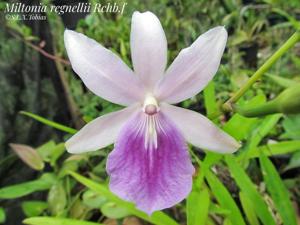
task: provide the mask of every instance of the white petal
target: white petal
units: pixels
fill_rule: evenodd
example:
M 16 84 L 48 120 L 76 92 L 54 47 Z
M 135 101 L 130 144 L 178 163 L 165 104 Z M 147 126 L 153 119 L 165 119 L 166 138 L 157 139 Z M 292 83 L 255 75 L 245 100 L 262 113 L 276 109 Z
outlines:
M 94 151 L 105 147 L 113 143 L 114 143 L 121 128 L 133 113 L 138 109 L 138 105 L 133 105 L 122 110 L 107 114 L 103 116 L 97 118 L 86 125 L 66 142 L 65 145 L 69 153 L 81 153 L 90 151 Z
M 241 145 L 232 137 L 223 131 L 215 125 L 208 119 L 204 116 L 200 114 L 193 111 L 174 106 L 164 103 L 160 104 L 160 108 L 177 126 L 181 131 L 186 140 L 193 145 L 197 147 L 221 153 L 231 153 L 236 151 Z
M 109 101 L 126 106 L 134 102 L 136 102 L 142 99 L 144 95 L 144 90 L 138 79 L 126 64 L 116 55 L 93 40 L 84 35 L 67 29 L 64 34 L 64 40 L 66 49 L 74 71 L 78 74 L 85 84 L 93 93 Z
M 195 95 L 201 91 L 213 77 L 217 71 L 220 64 L 221 58 L 224 51 L 227 39 L 227 32 L 224 27 L 219 26 L 208 31 L 202 35 L 189 47 L 182 50 L 168 69 L 165 75 L 157 84 L 155 90 L 155 95 L 160 101 L 164 101 L 173 104 L 180 102 Z
M 148 88 L 148 92 L 152 90 L 155 84 L 161 77 L 164 72 L 166 66 L 167 60 L 167 41 L 162 27 L 159 20 L 153 13 L 149 12 L 142 13 L 136 12 L 132 15 L 131 36 L 131 50 L 132 60 L 134 68 L 135 73 L 139 75 L 144 84 Z

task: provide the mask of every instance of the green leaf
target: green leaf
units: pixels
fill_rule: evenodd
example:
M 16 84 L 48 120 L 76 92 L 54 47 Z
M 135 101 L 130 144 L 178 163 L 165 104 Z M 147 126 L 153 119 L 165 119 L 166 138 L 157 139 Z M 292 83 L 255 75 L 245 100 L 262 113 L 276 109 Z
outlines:
M 206 113 L 207 117 L 211 119 L 211 118 L 215 117 L 215 115 L 219 113 L 218 105 L 217 104 L 215 94 L 215 86 L 213 81 L 211 81 L 206 87 L 204 90 L 204 100 L 206 111 Z
M 118 206 L 116 203 L 112 202 L 108 202 L 101 206 L 101 211 L 106 217 L 114 219 L 120 219 L 125 217 L 131 214 L 130 213 L 126 208 L 125 208 Z
M 298 151 L 294 153 L 290 159 L 289 163 L 288 164 L 285 168 L 284 170 L 286 171 L 292 169 L 299 167 L 300 167 L 300 151 Z
M 249 38 L 246 32 L 242 30 L 237 29 L 236 33 L 235 34 L 230 41 L 229 45 L 232 46 L 241 44 L 249 40 Z
M 187 212 L 187 224 L 190 225 L 206 225 L 206 221 L 208 216 L 210 201 L 209 193 L 207 189 L 200 190 L 196 189 L 191 192 L 187 199 L 187 204 L 186 208 Z
M 209 171 L 210 167 L 220 161 L 223 156 L 223 154 L 219 154 L 214 152 L 211 152 L 207 151 L 206 154 L 205 158 L 202 163 L 201 161 L 193 151 L 189 151 L 193 158 L 194 158 L 201 169 L 201 172 L 197 175 L 195 180 L 193 184 L 194 187 L 192 188 L 196 188 L 201 189 L 202 184 L 204 180 L 206 172 Z
M 245 225 L 245 223 L 243 219 L 243 217 L 239 209 L 234 200 L 229 192 L 226 188 L 212 172 L 208 171 L 207 171 L 205 176 L 214 196 L 215 196 L 221 207 L 230 211 L 230 213 L 228 216 L 232 224 Z
M 256 207 L 253 204 L 242 191 L 241 193 L 240 191 L 239 195 L 240 201 L 243 209 L 245 213 L 247 219 L 250 225 L 260 225 L 260 224 L 255 213 L 254 207 Z
M 76 172 L 79 167 L 80 160 L 65 160 L 58 174 L 58 177 L 61 178 L 65 177 L 70 171 Z
M 274 127 L 278 122 L 282 116 L 282 114 L 274 114 L 276 115 L 271 115 L 264 118 L 261 123 L 259 123 L 258 127 L 252 131 L 252 134 L 250 138 L 249 138 L 247 142 L 246 149 L 242 152 L 239 154 L 238 159 L 242 159 L 247 158 L 247 155 L 251 154 L 251 151 L 256 151 L 254 150 L 262 140 Z
M 274 115 L 266 116 L 263 120 L 259 125 L 257 129 L 254 130 L 249 142 L 249 148 L 257 147 L 258 145 L 261 141 L 274 127 L 278 122 L 282 116 L 282 114 L 276 114 Z
M 36 148 L 36 149 L 39 153 L 43 159 L 45 161 L 49 161 L 49 151 L 52 151 L 49 149 L 55 148 L 56 144 L 53 140 L 51 140 L 47 142 Z
M 260 159 L 260 163 L 263 174 L 263 176 L 268 192 L 270 193 L 273 200 L 276 208 L 281 216 L 284 225 L 297 225 L 297 220 L 296 216 L 295 211 L 290 200 L 289 192 L 288 191 L 281 179 L 276 169 L 272 163 L 268 158 L 268 157 L 262 154 L 261 155 L 259 159 Z
M 216 225 L 216 222 L 212 219 L 209 217 L 208 216 L 207 225 Z
M 0 199 L 12 199 L 21 197 L 32 193 L 38 191 L 46 190 L 48 189 L 55 183 L 56 179 L 54 175 L 50 173 L 44 173 L 39 179 L 14 185 L 9 186 L 1 188 L 0 191 Z
M 176 222 L 167 215 L 162 212 L 158 211 L 159 212 L 155 212 L 150 216 L 149 216 L 145 213 L 135 208 L 134 204 L 124 201 L 109 191 L 109 189 L 104 185 L 95 182 L 76 173 L 70 171 L 69 174 L 75 178 L 78 181 L 87 187 L 100 195 L 105 197 L 109 200 L 117 204 L 118 206 L 126 208 L 130 213 L 145 220 L 154 224 L 161 225 L 178 225 Z
M 78 197 L 75 201 L 76 202 L 72 202 L 72 206 L 71 207 L 68 211 L 69 217 L 75 219 L 83 219 L 87 218 L 88 212 L 91 210 L 90 207 L 86 206 Z
M 24 201 L 21 206 L 24 213 L 27 217 L 33 217 L 38 216 L 43 213 L 42 212 L 48 208 L 48 204 L 46 202 L 40 201 Z
M 66 194 L 62 181 L 58 182 L 52 186 L 48 194 L 48 200 L 49 208 L 51 212 L 51 214 L 56 216 L 58 215 L 62 215 L 63 212 L 66 206 L 67 202 Z
M 53 167 L 55 165 L 57 160 L 63 155 L 64 152 L 65 154 L 65 144 L 63 143 L 61 143 L 57 145 L 52 151 L 50 158 L 50 163 Z
M 228 122 L 224 125 L 223 130 L 225 131 L 238 140 L 241 140 L 247 137 L 251 130 L 258 121 L 258 118 L 247 118 L 235 113 Z M 257 95 L 257 96 L 250 100 L 247 104 L 247 106 L 254 106 L 262 103 L 265 102 L 265 96 L 263 95 Z
M 290 87 L 294 85 L 295 85 L 296 82 L 293 80 L 279 76 L 268 74 L 265 75 L 270 78 L 279 85 L 286 88 Z
M 294 27 L 297 31 L 298 30 L 300 29 L 300 24 L 294 16 L 293 16 L 287 12 L 283 10 L 278 8 L 275 8 L 272 10 L 282 16 L 286 17 L 289 21 Z
M 63 218 L 45 217 L 31 217 L 33 218 L 28 218 L 23 221 L 24 224 L 33 225 L 102 225 L 104 224 L 91 222 L 78 220 Z
M 107 198 L 106 198 L 103 196 L 101 196 L 94 191 L 90 190 L 88 190 L 83 193 L 82 198 L 84 204 L 92 208 L 100 208 L 103 204 L 107 202 Z
M 225 218 L 224 223 L 223 221 L 223 225 L 233 225 L 229 218 Z
M 241 190 L 247 197 L 252 203 L 252 204 L 256 206 L 254 208 L 257 215 L 264 225 L 276 225 L 274 219 L 269 211 L 267 204 L 266 204 L 249 177 L 239 164 L 237 163 L 235 157 L 230 155 L 226 155 L 225 160 L 232 176 Z
M 127 59 L 127 53 L 124 41 L 122 38 L 119 38 L 120 46 L 120 52 L 122 59 Z
M 282 124 L 285 131 L 284 137 L 293 139 L 298 140 L 300 140 L 300 116 L 299 114 L 297 115 L 290 115 L 285 117 Z
M 224 215 L 228 215 L 230 214 L 230 210 L 223 208 L 216 204 L 212 203 L 210 204 L 209 213 Z
M 77 131 L 77 130 L 66 126 L 59 123 L 55 122 L 52 121 L 35 114 L 29 112 L 23 111 L 21 111 L 20 114 L 27 116 L 36 120 L 46 125 L 57 129 L 71 134 L 75 134 Z
M 4 223 L 6 220 L 6 214 L 4 208 L 0 207 L 0 223 Z
M 294 152 L 300 150 L 300 141 L 283 141 L 281 142 L 264 145 L 256 148 L 251 149 L 246 155 L 247 158 L 252 158 L 259 157 L 259 156 L 261 152 L 267 156 L 276 155 L 280 155 Z M 245 158 L 244 156 L 243 160 Z
M 247 118 L 242 116 L 238 114 L 236 114 L 224 125 L 223 130 L 238 140 L 242 140 L 245 138 L 246 138 L 250 131 L 257 122 L 259 120 L 256 118 Z M 243 126 L 240 125 L 243 124 Z
M 43 145 L 39 148 L 37 150 L 45 162 L 50 162 L 51 165 L 54 166 L 56 162 L 65 151 L 65 148 L 64 143 L 57 144 L 57 145 L 53 142 L 49 142 Z

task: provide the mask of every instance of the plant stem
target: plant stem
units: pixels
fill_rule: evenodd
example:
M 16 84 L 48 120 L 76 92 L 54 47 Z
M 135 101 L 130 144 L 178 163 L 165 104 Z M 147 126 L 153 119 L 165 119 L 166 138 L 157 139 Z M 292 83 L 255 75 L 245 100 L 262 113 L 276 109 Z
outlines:
M 14 37 L 19 40 L 20 40 L 33 49 L 37 51 L 44 56 L 52 60 L 61 62 L 62 63 L 68 66 L 70 65 L 70 62 L 67 60 L 59 57 L 59 56 L 51 54 L 46 51 L 42 48 L 36 45 L 35 45 L 29 41 L 28 41 L 21 36 L 20 36 L 12 31 L 9 30 L 8 32 Z
M 244 106 L 246 107 L 233 106 L 234 110 L 235 111 L 241 115 L 247 117 L 254 117 L 263 116 L 276 113 L 280 113 L 278 111 L 278 101 L 274 100 L 273 100 L 257 106 L 255 107 L 250 107 Z
M 68 108 L 74 125 L 77 129 L 82 128 L 85 123 L 82 118 L 79 108 L 76 104 L 76 103 L 71 93 L 70 86 L 67 78 L 69 74 L 66 71 L 62 62 L 56 60 L 55 63 L 60 80 L 64 91 L 64 95 L 66 99 Z M 57 53 L 65 51 L 62 49 L 62 45 L 60 45 L 60 41 L 63 36 L 64 26 L 61 17 L 59 16 L 55 13 L 48 11 L 47 12 L 48 21 L 50 28 L 52 41 L 53 51 L 55 55 L 60 55 Z M 48 2 L 46 1 L 41 1 L 44 2 Z
M 63 125 L 59 123 L 49 120 L 38 115 L 28 112 L 24 111 L 20 111 L 19 113 L 26 116 L 30 117 L 42 123 L 47 125 L 48 126 L 53 127 L 57 129 L 71 134 L 75 134 L 77 131 L 77 130 Z
M 244 86 L 243 86 L 226 102 L 225 102 L 223 106 L 224 110 L 232 110 L 232 106 L 231 105 L 239 100 L 245 93 L 257 80 L 261 78 L 264 73 L 285 53 L 299 41 L 300 41 L 300 32 L 296 31 L 276 52 L 252 75 Z

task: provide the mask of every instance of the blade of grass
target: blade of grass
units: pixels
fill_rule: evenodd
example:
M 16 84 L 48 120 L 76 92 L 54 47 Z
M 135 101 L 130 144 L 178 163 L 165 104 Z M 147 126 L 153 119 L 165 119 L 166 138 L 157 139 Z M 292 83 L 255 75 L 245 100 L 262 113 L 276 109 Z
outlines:
M 255 185 L 254 185 L 249 177 L 246 173 L 236 161 L 236 159 L 231 155 L 226 155 L 225 158 L 226 164 L 227 164 L 231 174 L 234 179 L 241 190 L 247 197 L 252 203 L 252 204 L 256 206 L 254 207 L 256 214 L 261 221 L 264 225 L 276 225 L 276 223 L 274 219 L 269 211 L 267 204 L 264 201 L 262 197 L 256 189 Z
M 244 151 L 239 154 L 238 158 L 240 159 L 247 158 L 247 155 L 250 154 L 253 149 L 255 149 L 262 140 L 274 127 L 278 122 L 282 116 L 282 114 L 274 114 L 276 115 L 271 115 L 264 118 L 257 128 L 252 131 L 252 134 L 247 143 L 246 148 Z
M 223 155 L 221 154 L 216 153 L 212 152 L 206 152 L 206 156 L 202 162 L 195 153 L 191 150 L 190 149 L 190 153 L 193 158 L 201 169 L 199 173 L 196 177 L 193 183 L 193 186 L 199 189 L 201 188 L 205 177 L 206 172 L 209 171 L 210 167 L 215 164 L 222 159 Z
M 4 187 L 0 189 L 0 199 L 12 199 L 19 198 L 37 191 L 41 191 L 49 189 L 56 181 L 56 179 L 54 175 L 50 173 L 44 173 L 41 177 L 35 180 L 17 184 L 9 186 Z
M 200 190 L 196 189 L 191 192 L 187 199 L 186 212 L 187 210 L 187 225 L 206 225 L 208 214 L 209 209 L 210 201 L 209 193 L 207 189 Z
M 100 195 L 105 197 L 119 206 L 126 208 L 129 212 L 136 216 L 154 224 L 161 225 L 177 225 L 179 224 L 167 215 L 160 211 L 155 212 L 150 216 L 143 212 L 135 208 L 134 204 L 129 202 L 124 201 L 109 191 L 109 189 L 105 186 L 99 183 L 97 183 L 74 172 L 69 171 L 69 174 L 78 181 L 87 187 Z
M 279 155 L 284 154 L 295 152 L 295 151 L 300 150 L 300 141 L 294 140 L 296 141 L 284 141 L 273 144 L 269 144 L 254 148 L 250 150 L 246 157 L 249 159 L 250 158 L 252 158 L 259 157 L 259 156 L 261 152 L 267 156 L 275 155 Z M 236 159 L 241 160 L 239 159 L 244 159 L 246 158 L 241 158 L 241 156 L 240 156 Z
M 296 84 L 298 83 L 294 81 L 295 80 L 290 79 L 275 75 L 270 74 L 266 74 L 267 77 L 271 79 L 279 85 L 285 88 L 288 88 Z
M 215 96 L 215 86 L 213 81 L 211 81 L 206 87 L 203 92 L 204 97 L 204 101 L 206 110 L 206 114 L 209 119 L 213 119 L 214 117 L 220 113 L 218 107 L 217 102 Z
M 20 114 L 27 116 L 36 120 L 46 125 L 57 129 L 71 134 L 75 134 L 77 131 L 77 130 L 63 125 L 59 123 L 55 122 L 52 121 L 35 114 L 28 112 L 24 111 L 20 111 Z
M 5 222 L 6 220 L 6 214 L 4 208 L 0 207 L 0 224 Z
M 278 122 L 282 116 L 282 114 L 274 114 L 276 115 L 271 115 L 264 118 L 264 119 L 260 124 L 258 128 L 254 130 L 253 135 L 250 140 L 249 148 L 257 147 L 258 145 L 261 141 L 274 127 Z
M 255 125 L 258 123 L 259 119 L 257 118 L 247 118 L 242 116 L 237 113 L 235 113 L 227 123 L 223 126 L 223 130 L 225 131 L 236 139 L 238 140 L 242 140 L 246 138 Z M 250 106 L 254 106 L 265 102 L 267 98 L 263 95 L 257 95 L 248 102 L 246 104 Z M 243 124 L 243 126 L 240 125 Z
M 259 159 L 261 167 L 263 173 L 263 177 L 268 191 L 270 193 L 275 205 L 275 206 L 279 213 L 282 219 L 284 225 L 297 225 L 297 221 L 295 211 L 290 200 L 289 192 L 288 191 L 280 177 L 276 169 L 272 163 L 268 158 L 268 157 L 262 154 L 261 155 Z
M 46 217 L 45 217 L 33 217 L 23 220 L 24 225 L 25 224 L 32 225 L 103 225 L 105 224 L 92 222 L 79 220 L 64 218 Z
M 260 225 L 260 224 L 255 213 L 254 207 L 252 203 L 243 192 L 240 192 L 239 194 L 239 198 L 242 205 L 243 210 L 245 213 L 247 219 L 250 225 Z
M 212 172 L 208 171 L 207 171 L 205 175 L 205 177 L 211 189 L 214 196 L 215 196 L 221 207 L 226 209 L 230 211 L 230 213 L 228 217 L 232 224 L 237 225 L 245 225 L 242 215 L 239 209 L 231 195 L 227 189 Z
M 214 203 L 211 203 L 210 205 L 209 212 L 214 214 L 221 215 L 229 215 L 230 213 L 231 212 L 227 209 L 223 208 L 218 205 Z

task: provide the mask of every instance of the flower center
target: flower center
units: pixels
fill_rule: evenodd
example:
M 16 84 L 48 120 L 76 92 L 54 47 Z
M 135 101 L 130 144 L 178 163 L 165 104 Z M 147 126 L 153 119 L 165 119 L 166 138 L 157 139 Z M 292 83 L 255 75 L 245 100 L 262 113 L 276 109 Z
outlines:
M 158 111 L 159 113 L 159 109 L 158 104 L 156 100 L 153 96 L 149 95 L 145 98 L 145 100 L 143 106 L 143 112 L 146 113 L 146 114 L 151 116 L 157 113 Z
M 143 107 L 143 111 L 146 115 L 145 126 L 145 148 L 148 149 L 157 149 L 157 125 L 158 127 L 157 120 L 157 114 L 159 111 L 159 107 L 156 99 L 151 95 L 147 95 L 144 101 Z

